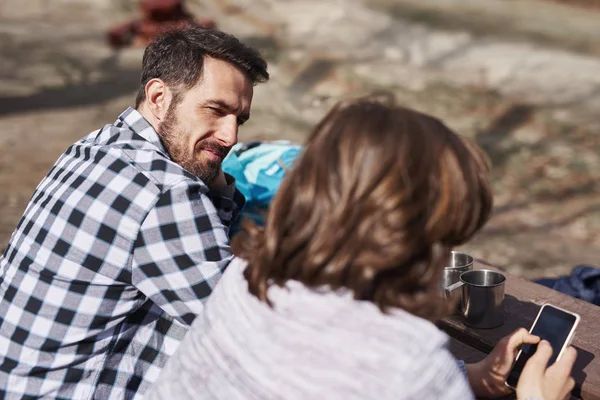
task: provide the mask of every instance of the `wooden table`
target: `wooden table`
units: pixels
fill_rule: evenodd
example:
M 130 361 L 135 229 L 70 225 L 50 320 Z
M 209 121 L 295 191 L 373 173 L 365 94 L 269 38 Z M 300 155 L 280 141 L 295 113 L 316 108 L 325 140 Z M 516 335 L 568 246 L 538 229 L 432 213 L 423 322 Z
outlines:
M 542 304 L 550 303 L 562 308 L 578 313 L 581 318 L 572 343 L 578 352 L 578 357 L 573 370 L 573 376 L 576 381 L 576 387 L 573 392 L 574 399 L 600 400 L 600 356 L 600 331 L 600 307 L 574 298 L 503 271 L 500 271 L 508 277 L 505 286 L 505 322 L 502 326 L 492 329 L 476 329 L 465 326 L 458 315 L 449 317 L 437 323 L 451 338 L 451 348 L 455 356 L 468 362 L 475 362 L 485 357 L 501 338 L 511 333 L 520 327 L 530 328 Z M 476 261 L 474 269 L 498 269 Z

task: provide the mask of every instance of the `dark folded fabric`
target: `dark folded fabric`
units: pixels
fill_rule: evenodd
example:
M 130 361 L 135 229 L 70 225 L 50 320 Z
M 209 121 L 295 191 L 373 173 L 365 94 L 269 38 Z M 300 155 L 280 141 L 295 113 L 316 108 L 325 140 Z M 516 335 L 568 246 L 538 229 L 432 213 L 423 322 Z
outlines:
M 578 265 L 572 270 L 570 275 L 554 278 L 542 278 L 534 281 L 537 283 L 569 295 L 576 298 L 584 300 L 600 306 L 600 269 L 596 267 L 587 265 Z

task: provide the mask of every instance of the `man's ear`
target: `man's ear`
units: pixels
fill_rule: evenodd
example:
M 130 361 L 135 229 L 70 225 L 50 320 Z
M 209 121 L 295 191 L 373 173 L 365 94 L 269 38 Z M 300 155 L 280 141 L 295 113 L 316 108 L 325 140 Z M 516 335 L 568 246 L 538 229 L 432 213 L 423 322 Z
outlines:
M 163 120 L 167 112 L 172 96 L 172 94 L 165 82 L 157 78 L 153 78 L 145 85 L 146 99 L 146 105 L 155 118 L 159 121 Z

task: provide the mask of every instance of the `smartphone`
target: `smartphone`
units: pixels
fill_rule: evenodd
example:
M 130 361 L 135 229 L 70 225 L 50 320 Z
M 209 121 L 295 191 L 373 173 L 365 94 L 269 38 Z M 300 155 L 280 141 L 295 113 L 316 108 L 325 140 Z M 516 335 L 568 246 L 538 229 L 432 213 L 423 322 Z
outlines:
M 559 308 L 549 304 L 544 304 L 541 308 L 530 330 L 531 334 L 538 336 L 542 339 L 548 341 L 551 345 L 553 350 L 553 354 L 548 363 L 548 367 L 559 359 L 570 344 L 580 319 L 579 315 Z M 507 386 L 515 389 L 522 371 L 526 363 L 537 350 L 537 345 L 525 344 L 522 348 L 517 357 L 505 382 Z

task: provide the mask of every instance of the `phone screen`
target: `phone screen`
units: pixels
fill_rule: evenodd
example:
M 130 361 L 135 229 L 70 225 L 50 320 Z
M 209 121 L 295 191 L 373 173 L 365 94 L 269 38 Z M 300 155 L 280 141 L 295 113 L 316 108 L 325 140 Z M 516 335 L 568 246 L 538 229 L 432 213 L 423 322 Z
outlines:
M 531 333 L 547 341 L 551 344 L 553 350 L 553 354 L 548 363 L 548 367 L 555 362 L 576 321 L 576 316 L 562 311 L 550 306 L 546 305 L 543 309 Z M 519 357 L 512 368 L 506 381 L 509 386 L 516 387 L 520 375 L 525 365 L 529 359 L 537 350 L 537 344 L 533 345 L 525 344 Z

